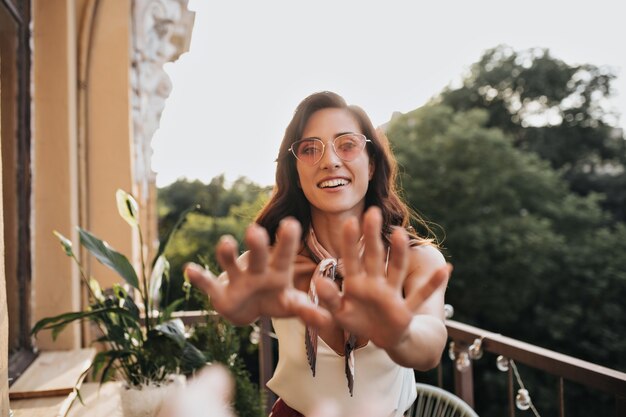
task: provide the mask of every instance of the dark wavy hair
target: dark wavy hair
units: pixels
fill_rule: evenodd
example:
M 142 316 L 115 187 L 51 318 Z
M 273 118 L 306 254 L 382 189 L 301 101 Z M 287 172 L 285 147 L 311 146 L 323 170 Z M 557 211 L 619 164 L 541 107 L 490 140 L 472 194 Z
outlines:
M 356 118 L 363 134 L 372 141 L 367 143 L 367 151 L 370 159 L 374 164 L 374 172 L 365 197 L 365 208 L 376 205 L 382 210 L 383 224 L 382 236 L 385 242 L 389 245 L 389 237 L 394 227 L 402 227 L 408 230 L 411 237 L 422 244 L 431 240 L 418 237 L 409 223 L 412 219 L 429 229 L 422 219 L 411 211 L 399 196 L 396 186 L 397 164 L 391 152 L 388 140 L 383 133 L 375 128 L 366 113 L 358 106 L 348 105 L 344 99 L 336 93 L 325 91 L 312 94 L 303 100 L 297 107 L 293 117 L 286 129 L 277 157 L 276 182 L 271 197 L 256 218 L 256 222 L 267 230 L 273 245 L 280 220 L 291 215 L 301 222 L 304 240 L 311 224 L 311 214 L 310 205 L 298 183 L 298 176 L 295 159 L 289 150 L 293 142 L 300 139 L 305 126 L 312 114 L 321 109 L 332 108 L 346 109 Z

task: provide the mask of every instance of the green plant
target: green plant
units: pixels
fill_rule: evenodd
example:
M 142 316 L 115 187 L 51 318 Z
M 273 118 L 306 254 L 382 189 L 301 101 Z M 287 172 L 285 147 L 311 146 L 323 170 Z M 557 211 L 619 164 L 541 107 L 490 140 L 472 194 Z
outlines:
M 172 374 L 189 374 L 206 364 L 206 356 L 190 342 L 182 321 L 172 317 L 172 313 L 189 297 L 189 283 L 184 283 L 184 297 L 172 301 L 162 308 L 158 300 L 163 279 L 169 282 L 169 263 L 163 254 L 174 233 L 183 225 L 187 214 L 196 207 L 182 213 L 175 225 L 165 234 L 151 263 L 149 279 L 143 250 L 141 256 L 141 267 L 138 274 L 126 257 L 86 230 L 79 227 L 80 244 L 90 252 L 100 262 L 115 271 L 125 281 L 125 285 L 115 284 L 112 289 L 103 292 L 97 280 L 87 276 L 82 264 L 75 254 L 70 240 L 55 231 L 67 256 L 71 257 L 79 267 L 81 279 L 88 291 L 88 307 L 83 311 L 70 312 L 39 320 L 32 329 L 33 334 L 46 329 L 51 330 L 53 339 L 69 324 L 76 321 L 88 320 L 97 326 L 101 334 L 96 341 L 103 345 L 103 349 L 97 353 L 91 367 L 94 378 L 99 374 L 101 383 L 117 375 L 125 381 L 128 386 L 137 386 L 145 384 L 159 384 Z M 138 206 L 133 196 L 119 189 L 116 194 L 118 211 L 123 219 L 138 232 L 141 247 L 143 247 L 143 237 L 138 218 Z M 140 300 L 139 306 L 134 300 Z
M 210 362 L 223 364 L 230 370 L 235 386 L 233 398 L 233 407 L 238 417 L 260 417 L 264 415 L 262 397 L 257 385 L 252 380 L 252 376 L 246 366 L 244 358 L 245 350 L 249 350 L 251 343 L 245 341 L 250 339 L 251 328 L 247 326 L 241 327 L 235 326 L 217 314 L 208 314 L 204 322 L 196 325 L 191 339 L 195 345 L 201 349 Z M 215 311 L 206 295 L 196 292 L 194 294 L 205 311 Z

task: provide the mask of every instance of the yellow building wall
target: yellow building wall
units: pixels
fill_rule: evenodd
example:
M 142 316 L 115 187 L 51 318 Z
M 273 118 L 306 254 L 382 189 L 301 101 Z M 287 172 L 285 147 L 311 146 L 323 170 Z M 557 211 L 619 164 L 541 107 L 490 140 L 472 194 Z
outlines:
M 131 4 L 129 0 L 100 1 L 94 23 L 95 27 L 92 38 L 88 74 L 88 91 L 86 99 L 87 110 L 85 123 L 87 131 L 86 158 L 85 170 L 86 180 L 86 220 L 85 227 L 97 236 L 107 241 L 110 245 L 133 261 L 138 256 L 137 241 L 128 225 L 120 217 L 117 211 L 115 199 L 115 193 L 118 188 L 133 192 L 133 157 L 131 100 L 130 79 Z M 109 287 L 114 283 L 120 282 L 120 278 L 109 269 L 92 260 L 90 270 L 103 287 Z
M 140 266 L 138 236 L 118 215 L 114 194 L 119 187 L 138 197 L 146 253 L 153 252 L 158 237 L 156 211 L 156 186 L 144 177 L 140 179 L 135 176 L 136 146 L 133 142 L 133 88 L 131 82 L 133 39 L 133 7 L 138 5 L 130 0 L 32 0 L 33 91 L 32 136 L 32 212 L 31 216 L 32 272 L 31 325 L 41 318 L 86 307 L 78 268 L 64 254 L 52 231 L 57 230 L 73 241 L 75 251 L 85 266 L 87 274 L 96 278 L 104 289 L 122 280 L 119 276 L 90 257 L 80 247 L 76 227 L 80 226 L 106 241 L 114 248 L 128 257 L 135 266 Z M 34 345 L 41 350 L 77 348 L 89 342 L 89 337 L 76 324 L 63 331 L 55 343 L 46 332 L 40 333 Z M 190 46 L 188 37 L 177 41 L 185 43 L 176 46 L 178 52 L 167 59 L 174 60 Z M 190 30 L 193 23 L 193 13 L 186 12 L 183 25 Z M 145 13 L 151 13 L 150 3 L 141 3 Z M 158 32 L 159 26 L 142 28 Z
M 32 3 L 32 13 L 35 24 L 33 30 L 33 77 L 34 89 L 32 181 L 33 212 L 32 217 L 32 299 L 31 308 L 33 323 L 41 318 L 66 312 L 80 310 L 80 282 L 77 269 L 63 252 L 57 239 L 52 233 L 55 229 L 77 243 L 76 227 L 78 220 L 76 101 L 76 51 L 75 10 L 72 0 L 39 0 Z M 41 349 L 67 349 L 81 347 L 80 326 L 74 324 L 65 329 L 54 344 L 49 332 L 40 332 L 35 345 Z
M 33 24 L 33 161 L 32 286 L 32 320 L 83 308 L 85 304 L 81 289 L 78 269 L 64 253 L 52 231 L 57 230 L 72 240 L 75 250 L 85 265 L 87 273 L 98 279 L 104 288 L 121 281 L 119 277 L 80 249 L 77 226 L 87 229 L 133 260 L 138 252 L 137 238 L 118 214 L 115 201 L 115 191 L 120 188 L 133 192 L 131 112 L 130 69 L 130 0 L 95 2 L 88 0 L 34 0 L 32 6 Z M 41 332 L 34 344 L 43 350 L 77 348 L 88 341 L 77 324 L 62 332 L 56 342 L 52 341 L 49 332 Z

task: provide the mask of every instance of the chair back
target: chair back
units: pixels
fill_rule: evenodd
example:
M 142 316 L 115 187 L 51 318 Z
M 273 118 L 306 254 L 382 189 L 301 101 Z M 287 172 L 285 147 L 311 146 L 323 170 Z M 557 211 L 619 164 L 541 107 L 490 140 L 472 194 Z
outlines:
M 417 383 L 417 398 L 406 414 L 409 417 L 478 417 L 475 411 L 465 402 L 457 396 L 447 391 L 432 385 Z

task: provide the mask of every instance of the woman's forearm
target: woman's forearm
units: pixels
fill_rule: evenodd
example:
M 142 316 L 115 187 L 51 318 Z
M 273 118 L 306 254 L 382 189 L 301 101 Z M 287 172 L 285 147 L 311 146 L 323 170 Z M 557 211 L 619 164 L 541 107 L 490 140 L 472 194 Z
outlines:
M 447 339 L 447 330 L 444 323 L 441 319 L 431 315 L 421 314 L 413 317 L 404 335 L 396 345 L 386 350 L 392 360 L 402 366 L 416 369 L 420 371 L 427 371 L 437 366 L 440 361 Z

